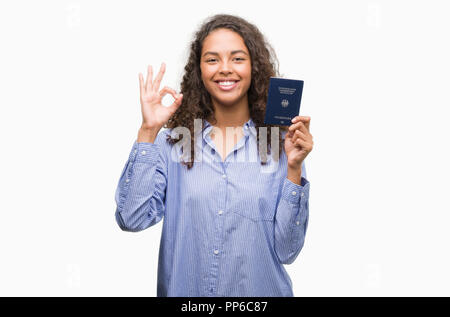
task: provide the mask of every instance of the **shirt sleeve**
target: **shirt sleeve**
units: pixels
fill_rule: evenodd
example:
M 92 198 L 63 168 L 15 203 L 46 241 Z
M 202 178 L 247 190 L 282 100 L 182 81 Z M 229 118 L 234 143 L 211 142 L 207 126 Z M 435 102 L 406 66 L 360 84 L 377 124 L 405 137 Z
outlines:
M 282 186 L 281 195 L 277 207 L 275 217 L 275 251 L 279 259 L 282 264 L 292 264 L 302 249 L 305 239 L 306 232 L 308 224 L 309 212 L 309 190 L 310 184 L 306 177 L 306 171 L 303 162 L 302 169 L 301 185 L 292 182 L 286 177 Z
M 117 207 L 115 214 L 116 221 L 120 228 L 125 231 L 137 232 L 145 229 L 159 222 L 163 217 L 165 210 L 165 199 L 167 180 L 167 159 L 163 149 L 165 140 L 165 134 L 160 131 L 154 143 L 139 142 L 135 141 L 119 180 L 115 195 L 115 199 Z

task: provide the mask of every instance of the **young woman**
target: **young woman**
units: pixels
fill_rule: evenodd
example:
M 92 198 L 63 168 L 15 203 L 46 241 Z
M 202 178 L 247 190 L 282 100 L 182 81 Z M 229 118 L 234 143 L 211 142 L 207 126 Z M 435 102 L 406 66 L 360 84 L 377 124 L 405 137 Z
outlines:
M 164 218 L 159 256 L 157 296 L 293 296 L 292 283 L 283 265 L 293 263 L 303 246 L 308 222 L 309 183 L 306 178 L 304 160 L 313 147 L 312 136 L 309 131 L 310 117 L 297 116 L 289 127 L 268 126 L 263 123 L 270 76 L 278 76 L 273 50 L 256 27 L 239 17 L 228 15 L 216 15 L 205 22 L 195 36 L 181 85 L 181 94 L 168 87 L 159 90 L 165 69 L 164 62 L 154 80 L 150 65 L 146 80 L 139 74 L 142 123 L 128 159 L 120 178 L 116 193 L 116 220 L 122 230 L 137 232 L 154 225 Z M 168 92 L 176 99 L 169 108 L 162 105 L 161 100 Z

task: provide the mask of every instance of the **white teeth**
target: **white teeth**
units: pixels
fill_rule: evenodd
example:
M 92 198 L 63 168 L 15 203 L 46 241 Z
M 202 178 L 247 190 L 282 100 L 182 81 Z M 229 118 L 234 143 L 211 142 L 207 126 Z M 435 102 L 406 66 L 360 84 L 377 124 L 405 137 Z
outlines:
M 234 84 L 236 82 L 232 82 L 228 81 L 229 82 L 219 82 L 219 85 L 226 86 L 230 86 Z

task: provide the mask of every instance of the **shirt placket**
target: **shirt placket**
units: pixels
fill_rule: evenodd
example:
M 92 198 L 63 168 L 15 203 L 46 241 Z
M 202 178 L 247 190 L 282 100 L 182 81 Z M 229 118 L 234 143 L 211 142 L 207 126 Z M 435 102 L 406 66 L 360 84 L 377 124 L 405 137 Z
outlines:
M 211 270 L 211 275 L 208 286 L 208 296 L 215 296 L 217 293 L 217 288 L 220 264 L 221 258 L 224 256 L 223 251 L 223 226 L 224 214 L 226 210 L 226 200 L 228 179 L 226 171 L 223 163 L 220 163 L 222 170 L 222 174 L 218 176 L 222 179 L 219 182 L 220 185 L 218 191 L 218 200 L 217 209 L 213 211 L 215 214 L 215 231 L 211 253 L 212 258 L 210 272 Z
M 226 214 L 227 203 L 227 197 L 228 193 L 227 189 L 229 182 L 229 173 L 227 173 L 227 167 L 229 163 L 230 156 L 235 154 L 237 151 L 245 146 L 248 136 L 248 129 L 245 129 L 244 133 L 244 137 L 227 156 L 224 163 L 220 158 L 219 169 L 213 169 L 217 170 L 220 178 L 218 192 L 218 200 L 217 210 L 213 211 L 216 216 L 215 220 L 216 224 L 215 228 L 216 228 L 213 241 L 213 248 L 211 251 L 212 260 L 210 270 L 210 278 L 207 287 L 206 292 L 208 296 L 217 296 L 218 278 L 220 270 L 220 264 L 221 260 L 225 255 L 223 251 L 223 244 L 224 238 L 223 234 L 224 230 L 224 214 Z M 219 153 L 215 150 L 213 142 L 207 134 L 205 140 L 211 148 L 214 154 L 220 157 Z M 214 159 L 210 164 L 215 164 Z

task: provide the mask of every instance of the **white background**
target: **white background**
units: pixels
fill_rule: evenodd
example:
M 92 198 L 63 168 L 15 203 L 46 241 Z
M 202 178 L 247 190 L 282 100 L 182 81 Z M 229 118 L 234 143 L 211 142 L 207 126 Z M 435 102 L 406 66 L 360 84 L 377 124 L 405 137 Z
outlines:
M 0 131 L 1 143 L 0 296 L 156 296 L 157 263 L 162 222 L 140 233 L 122 233 L 115 221 L 115 189 L 140 124 L 138 76 L 150 63 L 156 70 L 164 61 L 168 68 L 162 84 L 178 90 L 192 36 L 204 19 L 215 13 L 237 14 L 258 26 L 277 51 L 282 76 L 305 80 L 301 114 L 310 116 L 315 146 L 305 162 L 311 186 L 309 227 L 304 248 L 295 262 L 285 267 L 292 278 L 295 296 L 450 296 L 450 232 L 448 121 L 449 109 L 449 6 L 447 1 L 194 1 L 2 1 L 0 5 Z M 168 96 L 165 105 L 172 103 Z

